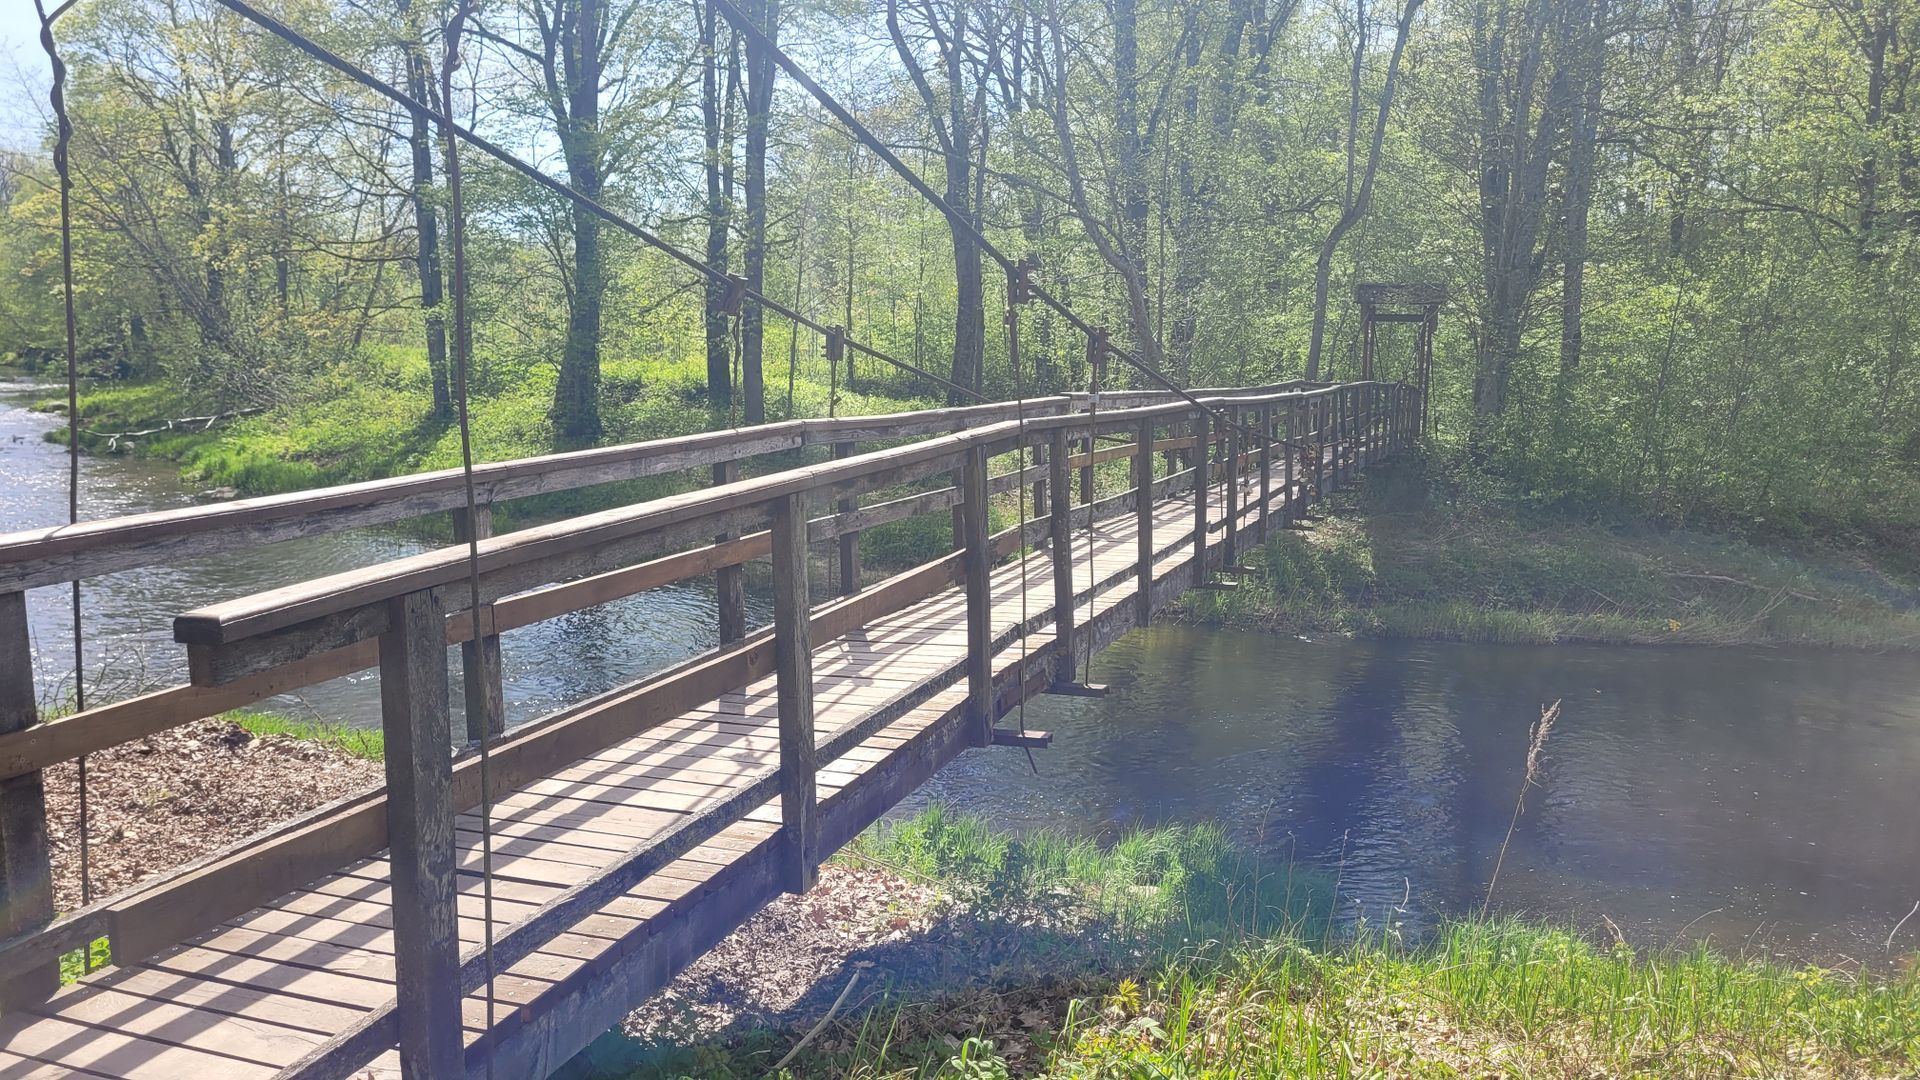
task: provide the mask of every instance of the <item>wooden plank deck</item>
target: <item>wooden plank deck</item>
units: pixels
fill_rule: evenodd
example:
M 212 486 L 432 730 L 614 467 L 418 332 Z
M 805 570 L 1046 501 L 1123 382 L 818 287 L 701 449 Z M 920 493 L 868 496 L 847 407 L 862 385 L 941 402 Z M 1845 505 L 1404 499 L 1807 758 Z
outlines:
M 356 863 L 131 968 L 106 970 L 67 988 L 41 1006 L 0 1019 L 0 1078 L 87 1076 L 143 1078 L 271 1076 L 393 997 L 394 960 L 388 865 L 383 857 Z M 499 1076 L 544 1075 L 777 893 L 780 809 L 775 798 L 498 975 L 492 1012 L 482 994 L 467 997 L 463 1016 L 470 1063 L 490 1049 Z M 778 763 L 776 680 L 770 675 L 494 800 L 493 920 L 500 931 L 605 866 L 643 838 L 718 802 L 747 774 Z M 964 590 L 951 588 L 814 651 L 817 739 L 824 741 L 895 695 L 950 669 L 967 652 Z M 837 847 L 968 745 L 960 724 L 965 681 L 943 690 L 819 771 L 824 851 Z M 1054 585 L 1048 556 L 1040 551 L 996 569 L 992 583 L 994 632 L 1049 612 Z M 1096 524 L 1090 571 L 1085 528 L 1073 536 L 1079 588 L 1134 566 L 1136 516 L 1130 513 Z M 459 818 L 459 932 L 464 946 L 480 941 L 484 923 L 480 820 L 470 813 Z M 1191 557 L 1192 495 L 1162 501 L 1153 512 L 1157 574 L 1182 589 Z M 1078 614 L 1079 626 L 1104 615 L 1112 637 L 1131 624 L 1135 577 L 1130 575 Z M 995 658 L 996 670 L 1016 681 L 1023 648 L 1016 640 Z M 399 1076 L 396 1054 L 374 1061 L 370 1076 Z M 1052 636 L 1046 627 L 1028 636 L 1026 650 L 1044 649 Z M 1224 490 L 1211 491 L 1212 520 L 1223 514 Z M 1256 501 L 1257 488 L 1247 481 L 1242 506 Z M 1287 500 L 1275 477 L 1275 511 Z M 1257 511 L 1247 505 L 1241 535 Z

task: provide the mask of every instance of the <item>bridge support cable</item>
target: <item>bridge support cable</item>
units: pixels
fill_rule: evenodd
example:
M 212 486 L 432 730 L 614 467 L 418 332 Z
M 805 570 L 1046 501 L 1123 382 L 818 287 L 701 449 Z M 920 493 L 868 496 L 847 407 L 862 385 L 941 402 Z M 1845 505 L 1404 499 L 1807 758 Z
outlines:
M 482 951 L 485 980 L 486 1028 L 491 1033 L 496 1021 L 496 972 L 494 960 L 494 892 L 491 745 L 494 735 L 504 730 L 504 697 L 491 693 L 499 675 L 499 635 L 484 633 L 494 622 L 491 603 L 482 604 L 479 556 L 481 511 L 477 504 L 470 408 L 472 338 L 466 258 L 466 236 L 459 140 L 449 124 L 440 129 L 449 207 L 450 278 L 453 321 L 452 361 L 466 518 L 466 574 L 473 631 L 470 650 L 462 653 L 468 662 L 467 687 L 474 687 L 476 674 L 484 687 L 477 701 L 471 692 L 465 701 L 469 733 L 477 741 L 480 799 L 482 894 Z M 444 1076 L 441 1066 L 464 1069 L 464 1052 L 459 1035 L 462 996 L 458 984 L 459 943 L 456 887 L 443 901 L 449 939 L 434 958 L 435 984 L 427 989 L 425 1007 L 416 1007 L 412 1024 L 405 1008 L 400 1015 L 401 1044 L 404 1066 L 409 1030 L 444 1024 L 448 1012 L 454 1027 L 452 1060 L 441 1063 L 437 1042 L 432 1065 L 421 1075 Z M 450 118 L 454 110 L 454 74 L 462 64 L 462 34 L 475 0 L 458 0 L 445 32 L 446 44 L 441 70 L 441 101 Z M 449 791 L 444 808 L 448 855 L 454 856 L 454 814 Z M 443 744 L 432 765 L 451 782 L 451 766 Z M 398 858 L 393 860 L 397 947 L 400 867 Z M 396 968 L 396 1002 L 406 1003 L 409 996 Z M 493 1077 L 491 1040 L 484 1049 L 487 1078 Z M 487 640 L 493 643 L 491 671 L 485 665 Z M 443 620 L 435 619 L 433 629 L 439 631 Z
M 53 922 L 55 910 L 43 773 L 38 769 L 0 782 L 0 939 L 30 933 Z M 79 469 L 76 304 L 72 249 L 70 148 L 72 128 L 65 101 L 66 69 L 51 29 L 61 10 L 49 13 L 42 0 L 34 0 L 40 23 L 40 41 L 52 71 L 48 99 L 57 124 L 54 163 L 57 178 L 67 394 L 68 524 L 78 523 Z M 0 591 L 0 702 L 0 732 L 19 732 L 40 723 L 25 589 Z M 0 1013 L 35 1004 L 51 996 L 59 986 L 58 962 L 37 964 L 6 973 L 0 987 Z M 84 753 L 77 758 L 77 792 L 79 867 L 83 906 L 92 899 L 88 760 Z M 70 597 L 75 709 L 85 708 L 86 687 L 80 581 L 73 580 Z M 92 941 L 81 941 L 83 968 L 93 970 Z
M 730 0 L 710 0 L 716 10 L 751 43 L 767 51 L 773 60 L 882 161 L 976 244 L 1005 271 L 1012 272 L 1018 264 L 988 238 L 974 222 L 959 212 L 818 82 Z M 1164 389 L 1224 423 L 1224 417 L 1187 390 L 1175 384 L 1152 365 L 1103 339 L 1102 350 L 1116 357 Z M 1031 295 L 1042 302 L 1091 340 L 1099 329 L 1037 282 L 1030 283 Z M 231 4 L 240 0 L 219 0 Z
M 823 335 L 828 328 L 818 321 L 715 268 L 616 211 L 559 180 L 443 113 L 342 57 L 245 0 L 216 0 L 219 4 L 364 87 L 409 110 L 419 112 L 479 150 L 546 189 L 575 204 L 709 280 L 740 288 L 745 299 Z M 985 402 L 983 395 L 864 343 L 847 338 L 848 347 L 898 369 L 930 381 L 974 401 Z

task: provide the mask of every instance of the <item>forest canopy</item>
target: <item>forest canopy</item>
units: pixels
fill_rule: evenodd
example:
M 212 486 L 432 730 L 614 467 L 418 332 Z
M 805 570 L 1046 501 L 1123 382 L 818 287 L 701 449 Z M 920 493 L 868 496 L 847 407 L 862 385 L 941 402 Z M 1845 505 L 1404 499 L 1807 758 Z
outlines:
M 989 399 L 1086 386 L 1086 338 L 1052 312 L 1023 309 L 1021 370 L 1008 363 L 1004 274 L 972 237 L 1039 264 L 1036 279 L 1169 380 L 1190 386 L 1358 377 L 1357 282 L 1444 284 L 1432 401 L 1439 445 L 1544 505 L 1864 533 L 1910 545 L 1920 524 L 1920 375 L 1912 361 L 1920 238 L 1920 0 L 1042 0 L 738 0 L 738 12 L 765 30 L 954 210 L 948 221 L 705 0 L 483 0 L 466 23 L 449 101 L 441 88 L 449 0 L 260 0 L 274 17 L 768 298 Z M 330 69 L 212 0 L 81 0 L 55 24 L 67 75 L 80 363 L 90 378 L 160 381 L 212 409 L 311 407 L 347 382 L 377 380 L 427 427 L 450 421 L 446 153 L 433 122 Z M 461 150 L 476 407 L 537 391 L 541 407 L 498 420 L 500 445 L 574 446 L 647 434 L 636 417 L 671 411 L 702 427 L 824 413 L 849 391 L 910 404 L 960 399 L 958 391 L 858 354 L 828 371 L 824 340 L 468 147 Z M 51 114 L 41 144 L 0 159 L 0 354 L 33 366 L 64 356 Z M 1411 328 L 1382 326 L 1378 377 L 1410 377 Z

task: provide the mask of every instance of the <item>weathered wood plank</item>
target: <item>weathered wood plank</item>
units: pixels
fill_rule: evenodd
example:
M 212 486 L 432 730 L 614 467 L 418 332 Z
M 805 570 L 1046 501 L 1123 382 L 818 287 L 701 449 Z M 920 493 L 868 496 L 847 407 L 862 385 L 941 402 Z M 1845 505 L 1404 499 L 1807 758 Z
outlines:
M 814 694 L 805 506 L 801 495 L 791 495 L 776 504 L 774 512 L 774 543 L 775 659 L 778 703 L 779 783 L 782 811 L 782 883 L 789 892 L 805 892 L 814 884 L 817 861 Z
M 454 893 L 454 833 L 444 616 L 432 592 L 424 591 L 390 601 L 389 628 L 380 640 L 381 693 L 388 798 L 387 833 L 392 853 L 396 991 L 400 1004 L 397 1028 L 402 1071 L 409 1080 L 452 1075 L 461 1065 L 459 992 L 455 984 L 458 954 Z
M 36 769 L 0 779 L 0 939 L 6 939 L 44 927 L 53 918 L 53 900 L 42 774 Z M 38 718 L 32 663 L 32 645 L 24 592 L 0 592 L 0 732 L 23 732 L 36 726 Z M 48 997 L 58 985 L 57 966 L 43 961 L 10 963 L 0 980 L 0 1014 Z
M 989 542 L 985 450 L 977 447 L 968 449 L 962 474 L 962 530 L 967 606 L 968 689 L 971 713 L 968 727 L 975 746 L 990 746 L 993 725 L 990 641 L 992 555 Z
M 1048 448 L 1050 505 L 1048 521 L 1051 548 L 1049 561 L 1054 585 L 1053 620 L 1055 639 L 1063 644 L 1055 653 L 1054 683 L 1062 685 L 1074 682 L 1073 655 L 1074 601 L 1069 474 L 1068 440 L 1065 431 L 1057 429 L 1052 432 Z

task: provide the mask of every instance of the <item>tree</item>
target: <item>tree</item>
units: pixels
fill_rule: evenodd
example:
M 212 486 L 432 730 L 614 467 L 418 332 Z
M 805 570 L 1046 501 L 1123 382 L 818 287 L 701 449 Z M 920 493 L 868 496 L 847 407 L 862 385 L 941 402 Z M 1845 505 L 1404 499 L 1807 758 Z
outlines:
M 945 185 L 942 197 L 955 216 L 949 221 L 956 281 L 955 325 L 950 378 L 955 384 L 978 392 L 983 386 L 985 346 L 985 311 L 982 253 L 973 234 L 981 225 L 988 133 L 986 109 L 988 81 L 971 58 L 998 48 L 999 24 L 987 18 L 989 9 L 956 2 L 942 11 L 932 0 L 916 0 L 912 4 L 917 41 L 910 41 L 900 15 L 900 0 L 887 0 L 886 25 L 897 55 L 918 93 L 944 167 Z M 920 59 L 920 48 L 932 47 L 941 84 L 937 91 Z M 949 405 L 963 402 L 957 391 L 949 391 Z M 983 16 L 979 24 L 969 21 L 975 16 Z
M 743 270 L 748 288 L 764 294 L 766 278 L 767 236 L 767 155 L 776 69 L 771 45 L 777 44 L 780 0 L 744 0 L 743 12 L 766 36 L 767 45 L 752 38 L 747 41 L 745 72 L 746 116 L 744 147 L 744 197 L 746 224 Z M 749 303 L 743 310 L 741 332 L 741 378 L 744 397 L 743 417 L 748 424 L 765 422 L 765 396 L 763 371 L 764 311 L 759 303 Z
M 602 59 L 610 26 L 605 17 L 605 0 L 541 0 L 530 5 L 540 41 L 540 74 L 571 187 L 596 202 L 604 196 L 604 147 L 600 127 Z M 563 444 L 590 444 L 604 434 L 599 408 L 601 313 L 607 282 L 599 216 L 577 203 L 571 206 L 572 267 L 568 287 L 569 318 L 552 410 L 556 435 Z
M 1364 0 L 1357 0 L 1355 11 L 1355 37 L 1348 122 L 1345 183 L 1340 214 L 1321 245 L 1316 263 L 1312 332 L 1305 376 L 1308 381 L 1319 380 L 1332 258 L 1345 234 L 1366 215 L 1379 166 L 1400 67 L 1414 18 L 1423 0 L 1408 0 L 1397 23 L 1394 42 L 1385 73 L 1364 166 L 1356 187 L 1356 147 L 1361 109 L 1361 86 L 1368 39 Z

